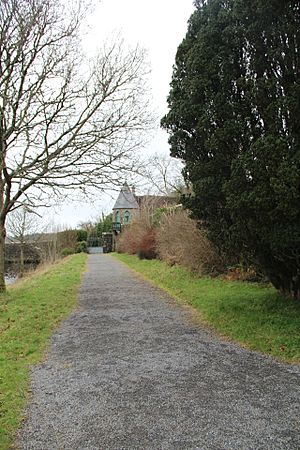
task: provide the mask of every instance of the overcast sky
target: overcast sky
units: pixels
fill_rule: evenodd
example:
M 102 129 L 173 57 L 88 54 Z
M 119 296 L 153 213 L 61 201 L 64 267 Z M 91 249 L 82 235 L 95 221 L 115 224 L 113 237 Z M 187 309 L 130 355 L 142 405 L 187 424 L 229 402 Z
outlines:
M 178 46 L 184 37 L 187 30 L 187 21 L 194 9 L 192 0 L 102 0 L 97 6 L 89 21 L 90 27 L 88 33 L 83 42 L 85 50 L 92 53 L 97 47 L 101 47 L 102 41 L 119 32 L 128 44 L 132 46 L 137 44 L 148 51 L 148 58 L 151 65 L 151 72 L 149 80 L 153 98 L 153 107 L 159 117 L 163 116 L 167 111 L 166 99 L 168 95 L 175 55 Z M 53 219 L 56 223 L 75 227 L 79 222 L 100 216 L 101 212 L 109 213 L 115 199 L 96 193 L 97 200 L 92 205 L 88 200 L 85 205 L 72 204 L 64 206 L 56 210 Z M 168 155 L 169 152 L 166 133 L 158 128 L 151 142 L 145 152 L 157 152 Z

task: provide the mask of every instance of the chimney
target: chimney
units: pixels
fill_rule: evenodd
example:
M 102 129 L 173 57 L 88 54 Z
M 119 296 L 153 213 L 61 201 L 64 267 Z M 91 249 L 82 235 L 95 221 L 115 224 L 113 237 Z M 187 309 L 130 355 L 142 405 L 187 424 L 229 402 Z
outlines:
M 135 186 L 132 186 L 132 190 L 131 188 L 132 192 L 132 193 L 135 197 L 136 193 L 135 190 Z

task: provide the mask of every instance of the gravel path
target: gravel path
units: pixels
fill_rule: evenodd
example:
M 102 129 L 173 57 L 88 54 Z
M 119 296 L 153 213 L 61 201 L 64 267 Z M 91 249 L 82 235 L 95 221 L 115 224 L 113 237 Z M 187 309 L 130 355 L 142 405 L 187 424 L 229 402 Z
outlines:
M 27 411 L 28 417 L 19 435 L 19 448 L 29 450 L 186 450 L 300 450 L 300 367 L 287 366 L 219 339 L 204 328 L 194 323 L 188 309 L 178 305 L 170 298 L 134 275 L 119 262 L 107 255 L 90 255 L 89 267 L 82 284 L 79 309 L 67 319 L 53 337 L 46 361 L 33 369 L 32 376 L 32 398 Z

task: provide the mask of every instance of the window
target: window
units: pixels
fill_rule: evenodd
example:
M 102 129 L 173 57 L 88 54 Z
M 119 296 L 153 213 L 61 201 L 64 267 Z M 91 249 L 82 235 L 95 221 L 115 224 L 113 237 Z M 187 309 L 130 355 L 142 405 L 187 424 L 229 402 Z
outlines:
M 115 219 L 116 223 L 120 223 L 121 222 L 120 219 L 120 213 L 121 212 L 117 211 L 115 217 Z
M 130 218 L 131 216 L 129 211 L 125 211 L 124 216 L 124 223 L 126 224 L 130 223 Z

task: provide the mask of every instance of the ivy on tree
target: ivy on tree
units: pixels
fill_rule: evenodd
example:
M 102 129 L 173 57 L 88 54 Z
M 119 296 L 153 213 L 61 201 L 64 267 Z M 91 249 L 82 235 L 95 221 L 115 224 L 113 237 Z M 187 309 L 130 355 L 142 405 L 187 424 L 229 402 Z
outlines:
M 187 35 L 178 48 L 168 101 L 170 110 L 162 120 L 162 126 L 170 133 L 171 155 L 181 159 L 185 162 L 184 174 L 187 180 L 192 183 L 194 195 L 185 199 L 185 204 L 209 231 L 210 238 L 230 257 L 241 256 L 264 271 L 276 288 L 286 294 L 300 298 L 300 1 L 264 0 L 195 1 L 196 10 L 190 19 Z

